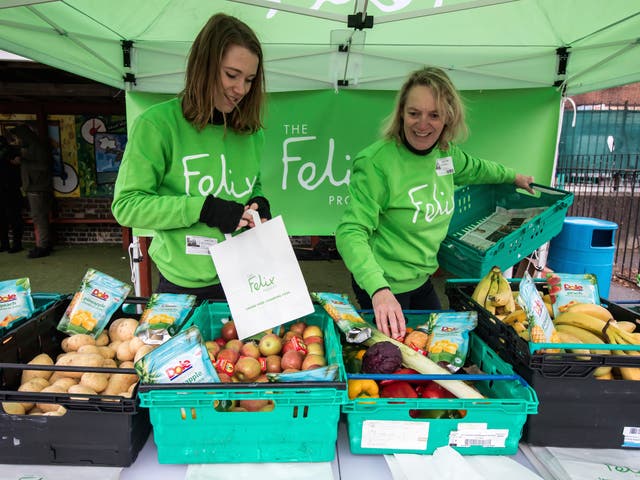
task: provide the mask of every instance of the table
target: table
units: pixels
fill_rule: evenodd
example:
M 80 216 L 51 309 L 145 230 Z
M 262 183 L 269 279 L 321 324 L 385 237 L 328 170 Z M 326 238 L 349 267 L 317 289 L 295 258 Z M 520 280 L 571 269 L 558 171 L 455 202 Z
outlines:
M 334 480 L 391 480 L 392 476 L 383 455 L 352 455 L 349 448 L 349 440 L 345 423 L 342 420 L 339 424 L 336 456 L 331 463 Z M 157 460 L 157 450 L 151 434 L 133 465 L 123 470 L 119 480 L 139 480 L 143 479 L 164 480 L 179 480 L 185 478 L 187 470 L 187 465 L 160 465 Z M 512 458 L 535 473 L 538 473 L 520 449 Z

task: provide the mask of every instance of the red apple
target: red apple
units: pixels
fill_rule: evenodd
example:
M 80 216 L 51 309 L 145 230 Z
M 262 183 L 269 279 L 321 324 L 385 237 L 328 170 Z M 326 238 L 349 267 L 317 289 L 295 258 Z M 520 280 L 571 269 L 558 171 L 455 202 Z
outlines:
M 293 369 L 300 370 L 303 362 L 304 356 L 302 352 L 295 350 L 290 350 L 283 354 L 281 361 L 281 367 L 283 371 L 289 369 Z
M 307 345 L 307 354 L 325 355 L 324 345 L 321 343 L 312 343 Z
M 217 360 L 219 360 L 223 359 L 228 361 L 234 364 L 238 361 L 239 356 L 239 352 L 235 350 L 231 349 L 227 349 L 225 348 L 220 351 L 217 356 Z
M 221 337 L 227 341 L 238 338 L 236 327 L 233 321 L 227 321 L 221 328 Z
M 321 328 L 319 326 L 315 325 L 308 325 L 303 332 L 303 339 L 306 339 L 307 337 L 314 336 L 318 336 L 323 337 L 323 333 Z
M 239 407 L 244 408 L 248 411 L 254 412 L 259 411 L 259 409 L 269 404 L 271 401 L 264 399 L 249 399 L 245 400 L 239 400 Z
M 225 383 L 231 383 L 231 376 L 225 373 L 219 372 L 218 371 L 218 376 L 220 380 L 220 382 Z
M 260 351 L 257 344 L 253 342 L 248 342 L 243 345 L 242 346 L 240 350 L 240 355 L 255 358 L 257 359 L 260 355 Z
M 214 357 L 218 354 L 221 349 L 221 346 L 215 341 L 208 341 L 206 342 L 205 343 L 206 348 L 208 351 L 210 356 L 210 358 L 212 354 Z
M 304 342 L 307 346 L 310 344 L 315 343 L 319 343 L 323 344 L 324 342 L 324 338 L 321 336 L 309 336 L 305 338 L 304 337 Z
M 235 367 L 234 376 L 241 382 L 251 382 L 260 376 L 261 372 L 261 368 L 260 364 L 257 359 L 250 357 L 242 357 L 236 362 Z
M 277 334 L 270 333 L 263 336 L 260 340 L 258 345 L 259 351 L 263 356 L 275 355 L 279 354 L 282 348 L 282 342 L 281 338 Z
M 270 355 L 266 357 L 266 372 L 273 373 L 278 373 L 282 371 L 281 364 L 281 357 L 278 355 Z
M 304 331 L 307 326 L 305 322 L 301 321 L 300 321 L 293 323 L 288 330 L 298 335 L 302 336 L 302 335 Z
M 237 350 L 235 351 L 240 352 L 243 346 L 244 345 L 242 341 L 238 339 L 232 339 L 226 342 L 225 348 L 228 349 Z
M 326 365 L 326 360 L 324 356 L 312 354 L 306 356 L 303 361 L 301 367 L 302 370 L 307 370 L 324 366 Z
M 266 412 L 274 410 L 275 406 L 274 402 L 272 401 L 268 401 L 270 402 L 266 405 L 265 405 L 258 410 L 261 412 Z
M 226 344 L 227 341 L 224 338 L 220 337 L 219 337 L 214 340 L 221 348 L 224 348 Z
M 294 337 L 302 339 L 302 335 L 291 331 L 289 331 L 285 333 L 282 339 L 282 342 L 283 344 L 289 341 Z

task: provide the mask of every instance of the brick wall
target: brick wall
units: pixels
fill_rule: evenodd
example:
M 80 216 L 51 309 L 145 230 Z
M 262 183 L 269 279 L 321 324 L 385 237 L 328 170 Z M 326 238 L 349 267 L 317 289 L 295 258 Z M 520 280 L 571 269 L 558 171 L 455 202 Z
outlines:
M 90 244 L 94 243 L 115 244 L 121 244 L 123 235 L 122 228 L 114 220 L 110 209 L 112 197 L 88 197 L 86 198 L 56 198 L 53 215 L 53 221 L 54 243 L 59 244 Z M 24 240 L 29 243 L 34 241 L 33 228 L 29 218 L 28 207 L 25 211 L 26 220 Z M 93 223 L 83 223 L 84 219 Z M 59 219 L 63 222 L 55 223 Z M 75 223 L 61 223 L 66 221 Z M 106 223 L 100 223 L 101 219 Z
M 640 83 L 633 83 L 627 85 L 576 95 L 571 97 L 577 105 L 591 105 L 604 104 L 623 105 L 627 101 L 632 105 L 640 105 Z M 567 101 L 564 109 L 570 109 L 571 107 Z

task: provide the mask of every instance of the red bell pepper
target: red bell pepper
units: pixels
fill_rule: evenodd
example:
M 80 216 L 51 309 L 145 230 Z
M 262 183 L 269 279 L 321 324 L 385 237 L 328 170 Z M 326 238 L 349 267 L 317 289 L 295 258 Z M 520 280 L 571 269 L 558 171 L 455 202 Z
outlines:
M 394 382 L 384 385 L 380 392 L 380 397 L 385 398 L 418 398 L 418 395 L 414 388 L 408 382 L 404 381 L 392 381 Z
M 421 398 L 457 398 L 453 394 L 441 386 L 437 383 L 433 381 L 429 381 L 417 387 L 418 393 Z

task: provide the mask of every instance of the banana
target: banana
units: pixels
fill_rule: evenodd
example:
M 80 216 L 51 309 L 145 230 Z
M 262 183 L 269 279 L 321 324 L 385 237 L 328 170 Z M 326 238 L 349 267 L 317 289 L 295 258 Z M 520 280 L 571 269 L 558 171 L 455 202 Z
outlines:
M 633 380 L 637 381 L 640 380 L 640 368 L 636 367 L 617 367 L 623 380 Z
M 589 303 L 575 303 L 568 306 L 566 310 L 567 312 L 580 313 L 584 313 L 593 317 L 598 318 L 603 321 L 608 321 L 613 319 L 612 314 L 605 308 L 600 305 Z
M 634 322 L 626 321 L 615 321 L 614 325 L 621 330 L 622 330 L 628 333 L 634 333 L 636 328 L 636 324 Z
M 472 299 L 482 306 L 485 304 L 487 297 L 492 278 L 492 273 L 491 271 L 480 280 L 476 286 L 471 296 Z
M 601 337 L 589 331 L 579 327 L 573 325 L 563 324 L 556 324 L 555 327 L 558 332 L 564 332 L 570 334 L 579 339 L 584 343 L 591 344 L 605 344 Z M 608 351 L 604 350 L 594 350 L 593 353 L 608 353 Z
M 527 318 L 526 313 L 524 310 L 517 310 L 508 314 L 502 321 L 506 324 L 510 325 L 516 322 L 522 322 L 526 321 Z
M 568 332 L 558 330 L 557 332 L 559 339 L 561 343 L 572 343 L 577 344 L 584 343 L 579 338 Z M 567 349 L 570 353 L 585 354 L 589 354 L 591 350 L 585 349 Z M 581 355 L 576 357 L 576 359 L 585 360 L 589 360 L 592 358 L 589 356 Z
M 612 372 L 612 367 L 599 367 L 593 373 L 594 377 L 598 380 L 610 380 L 614 379 Z
M 572 325 L 592 332 L 598 335 L 601 335 L 606 325 L 606 322 L 600 319 L 584 313 L 569 312 L 565 312 L 558 315 L 554 320 L 554 325 Z
M 494 295 L 489 294 L 488 298 L 492 305 L 497 307 L 502 306 L 506 306 L 513 302 L 513 295 L 508 280 L 504 276 L 500 268 L 495 266 L 492 268 L 493 276 L 493 281 L 497 282 L 497 291 Z M 508 311 L 513 311 L 515 308 L 515 304 L 513 303 L 513 307 Z

